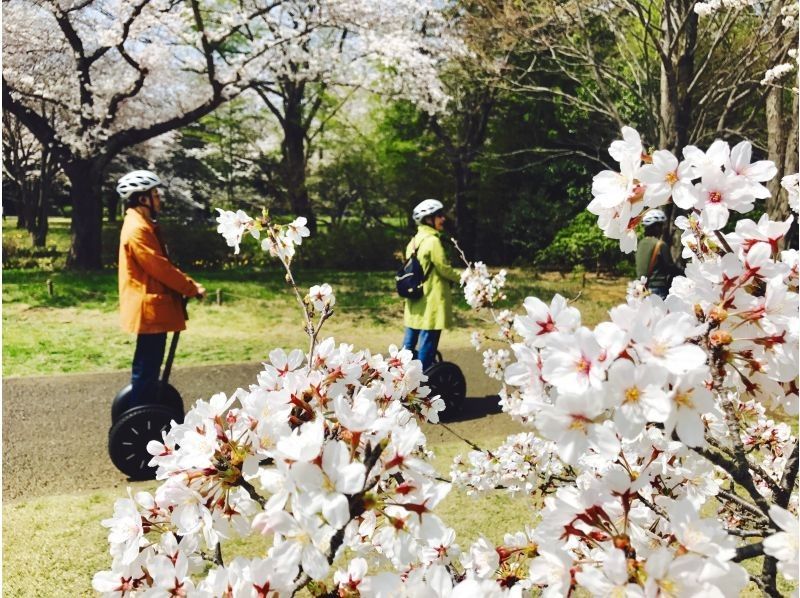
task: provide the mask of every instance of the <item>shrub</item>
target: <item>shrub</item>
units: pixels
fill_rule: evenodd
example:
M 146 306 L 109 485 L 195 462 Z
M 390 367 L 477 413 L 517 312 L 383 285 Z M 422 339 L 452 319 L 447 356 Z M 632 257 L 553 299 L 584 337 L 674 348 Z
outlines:
M 620 255 L 616 241 L 606 238 L 596 224 L 596 216 L 584 210 L 577 215 L 569 225 L 559 231 L 550 245 L 536 254 L 535 263 L 539 267 L 561 271 L 571 271 L 577 266 L 581 266 L 590 271 L 598 272 L 602 270 L 626 274 L 633 271 L 633 265 L 630 257 Z

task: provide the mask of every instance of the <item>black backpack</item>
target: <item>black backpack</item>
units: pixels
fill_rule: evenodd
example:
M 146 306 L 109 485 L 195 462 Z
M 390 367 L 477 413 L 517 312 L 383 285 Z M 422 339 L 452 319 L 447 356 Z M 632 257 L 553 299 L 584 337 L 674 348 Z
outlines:
M 409 299 L 420 299 L 423 295 L 423 285 L 428 276 L 424 271 L 417 257 L 417 247 L 415 247 L 411 255 L 397 272 L 395 277 L 397 293 L 401 297 Z

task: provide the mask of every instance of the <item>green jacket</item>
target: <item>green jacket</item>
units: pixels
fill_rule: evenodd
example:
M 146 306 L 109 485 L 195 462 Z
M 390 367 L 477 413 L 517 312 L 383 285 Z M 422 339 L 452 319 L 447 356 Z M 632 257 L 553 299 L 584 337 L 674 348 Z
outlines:
M 648 286 L 653 287 L 668 287 L 673 277 L 681 272 L 674 263 L 671 257 L 667 243 L 662 243 L 651 274 L 648 276 L 648 270 L 654 249 L 658 239 L 651 236 L 646 236 L 638 243 L 636 255 L 636 274 L 637 278 L 644 276 L 648 278 Z
M 452 326 L 452 300 L 451 285 L 460 282 L 460 272 L 449 265 L 440 237 L 440 233 L 430 226 L 421 224 L 414 238 L 409 242 L 405 253 L 407 260 L 416 246 L 417 250 L 417 257 L 427 278 L 423 286 L 423 297 L 415 300 L 405 299 L 404 326 L 421 330 L 441 330 Z

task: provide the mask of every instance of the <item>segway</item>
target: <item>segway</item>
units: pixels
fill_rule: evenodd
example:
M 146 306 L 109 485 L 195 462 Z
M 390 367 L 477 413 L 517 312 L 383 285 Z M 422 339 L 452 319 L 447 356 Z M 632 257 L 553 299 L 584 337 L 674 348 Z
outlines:
M 437 351 L 434 363 L 429 366 L 424 372 L 428 378 L 427 385 L 431 390 L 431 396 L 440 395 L 445 403 L 445 409 L 441 414 L 447 419 L 453 419 L 462 410 L 464 401 L 466 397 L 466 380 L 460 368 L 454 363 L 443 360 L 441 353 Z
M 162 432 L 168 429 L 172 419 L 181 424 L 184 417 L 183 401 L 177 390 L 168 382 L 179 338 L 181 332 L 173 332 L 167 358 L 161 379 L 143 391 L 139 401 L 134 405 L 130 384 L 123 388 L 114 398 L 111 409 L 112 425 L 109 431 L 108 444 L 109 455 L 114 465 L 131 479 L 138 480 L 154 479 L 156 470 L 148 465 L 153 456 L 147 451 L 147 444 L 152 440 L 162 441 Z

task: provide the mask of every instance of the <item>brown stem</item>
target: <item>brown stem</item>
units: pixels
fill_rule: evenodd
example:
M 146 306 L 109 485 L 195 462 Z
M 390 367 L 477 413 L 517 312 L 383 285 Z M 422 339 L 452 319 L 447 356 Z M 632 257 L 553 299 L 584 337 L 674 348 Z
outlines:
M 241 477 L 235 484 L 241 487 L 247 491 L 251 499 L 255 500 L 263 508 L 266 504 L 266 499 L 260 495 L 252 485 Z
M 788 505 L 791 495 L 793 489 L 798 476 L 798 464 L 800 460 L 800 443 L 796 440 L 794 448 L 788 460 L 787 461 L 783 477 L 780 483 L 780 492 L 776 494 L 776 503 L 780 506 L 784 508 Z
M 717 495 L 733 503 L 735 503 L 752 514 L 758 517 L 763 523 L 769 520 L 764 513 L 762 513 L 758 507 L 748 502 L 732 492 L 720 490 Z
M 762 541 L 757 543 L 747 544 L 736 549 L 736 554 L 731 560 L 734 562 L 738 562 L 759 556 L 764 554 Z

